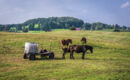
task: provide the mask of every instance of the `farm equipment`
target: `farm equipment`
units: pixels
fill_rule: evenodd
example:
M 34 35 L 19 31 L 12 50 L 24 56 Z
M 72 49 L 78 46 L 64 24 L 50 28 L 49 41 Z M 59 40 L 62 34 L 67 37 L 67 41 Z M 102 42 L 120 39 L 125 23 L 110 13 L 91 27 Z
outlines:
M 40 55 L 42 57 L 49 56 L 49 59 L 54 59 L 54 53 L 52 52 L 47 51 L 46 49 L 42 50 L 41 49 L 39 53 L 38 50 L 38 44 L 36 43 L 26 42 L 25 44 L 25 48 L 23 58 L 26 59 L 28 58 L 30 60 L 35 60 L 36 59 L 36 55 Z

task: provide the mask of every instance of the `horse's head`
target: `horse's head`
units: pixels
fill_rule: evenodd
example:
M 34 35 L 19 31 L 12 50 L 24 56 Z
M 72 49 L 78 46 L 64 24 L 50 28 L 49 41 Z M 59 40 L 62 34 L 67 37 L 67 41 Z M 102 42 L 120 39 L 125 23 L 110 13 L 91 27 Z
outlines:
M 85 45 L 85 47 L 88 51 L 89 49 L 92 54 L 93 52 L 93 47 L 91 46 Z
M 72 39 L 67 39 L 67 42 L 72 44 Z
M 82 37 L 81 41 L 84 42 L 86 42 L 87 39 L 84 37 Z

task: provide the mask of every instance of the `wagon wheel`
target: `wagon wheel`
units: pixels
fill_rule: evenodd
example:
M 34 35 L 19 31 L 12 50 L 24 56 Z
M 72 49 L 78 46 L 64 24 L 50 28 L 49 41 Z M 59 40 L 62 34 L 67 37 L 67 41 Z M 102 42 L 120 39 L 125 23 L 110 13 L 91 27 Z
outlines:
M 35 60 L 35 54 L 29 54 L 29 60 Z
M 54 53 L 52 52 L 51 54 L 50 52 L 49 59 L 54 59 Z
M 27 55 L 28 54 L 24 53 L 23 58 L 26 59 L 27 59 Z

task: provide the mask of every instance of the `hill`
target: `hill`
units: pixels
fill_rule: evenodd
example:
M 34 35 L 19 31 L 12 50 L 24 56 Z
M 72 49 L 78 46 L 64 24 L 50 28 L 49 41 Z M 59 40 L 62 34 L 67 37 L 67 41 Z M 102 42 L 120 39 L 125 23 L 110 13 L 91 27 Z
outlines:
M 38 31 L 42 30 L 44 31 L 48 31 L 52 29 L 69 29 L 71 27 L 76 27 L 86 30 L 100 30 L 109 29 L 113 30 L 118 31 L 122 30 L 123 31 L 130 29 L 130 28 L 129 28 L 125 26 L 121 26 L 117 24 L 111 25 L 105 24 L 100 22 L 90 23 L 86 22 L 86 23 L 82 20 L 77 18 L 71 17 L 50 17 L 48 18 L 40 18 L 32 19 L 28 20 L 23 23 L 19 24 L 10 24 L 2 25 L 1 23 L 0 27 L 0 31 L 5 31 L 14 32 L 21 31 L 21 30 L 25 31 L 25 32 L 29 30 L 32 31 Z
M 10 28 L 14 28 L 18 30 L 23 30 L 21 29 L 28 28 L 30 30 L 42 30 L 57 29 L 68 29 L 70 27 L 75 26 L 76 27 L 80 27 L 84 24 L 83 20 L 77 19 L 78 18 L 68 17 L 51 17 L 47 18 L 43 18 L 31 19 L 21 24 L 15 24 L 1 25 L 0 28 L 1 32 L 3 30 L 8 31 L 12 29 Z

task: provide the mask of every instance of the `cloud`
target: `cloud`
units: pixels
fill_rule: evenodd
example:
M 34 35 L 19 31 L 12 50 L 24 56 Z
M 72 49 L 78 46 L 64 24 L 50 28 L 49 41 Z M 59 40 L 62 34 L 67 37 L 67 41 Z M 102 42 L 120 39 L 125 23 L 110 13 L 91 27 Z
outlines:
M 128 2 L 123 3 L 121 6 L 121 8 L 125 8 L 129 6 L 130 4 L 130 2 L 126 1 Z

